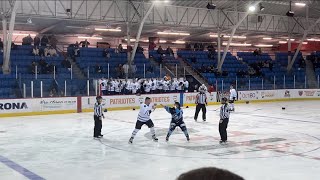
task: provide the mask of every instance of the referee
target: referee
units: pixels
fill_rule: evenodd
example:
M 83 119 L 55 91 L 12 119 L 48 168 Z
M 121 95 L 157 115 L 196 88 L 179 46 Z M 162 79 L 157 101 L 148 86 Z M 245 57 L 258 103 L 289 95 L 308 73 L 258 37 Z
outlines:
M 104 115 L 102 109 L 102 98 L 103 97 L 99 96 L 97 97 L 96 98 L 97 102 L 95 103 L 94 108 L 94 122 L 95 120 L 94 127 L 94 133 L 93 137 L 96 138 L 100 138 L 104 136 L 101 134 L 102 124 L 102 118 L 104 118 Z
M 206 121 L 206 113 L 207 97 L 205 91 L 201 91 L 197 94 L 195 103 L 196 105 L 196 109 L 194 117 L 194 120 L 197 121 L 198 115 L 201 109 L 202 111 L 202 117 L 203 121 Z
M 223 97 L 221 101 L 222 107 L 221 105 L 220 112 L 219 130 L 219 131 L 221 139 L 220 142 L 220 144 L 226 144 L 227 142 L 227 130 L 230 114 L 230 108 L 227 102 L 227 98 L 225 97 Z

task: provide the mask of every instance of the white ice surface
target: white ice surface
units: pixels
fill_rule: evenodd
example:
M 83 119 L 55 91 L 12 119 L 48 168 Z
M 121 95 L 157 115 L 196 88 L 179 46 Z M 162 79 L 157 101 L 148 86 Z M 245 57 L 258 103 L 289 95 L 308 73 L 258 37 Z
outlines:
M 104 137 L 101 141 L 92 139 L 93 129 L 93 120 L 92 113 L 0 118 L 0 155 L 9 159 L 43 178 L 53 180 L 173 180 L 180 174 L 192 169 L 207 166 L 213 166 L 230 170 L 250 180 L 320 180 L 320 101 L 314 101 L 299 102 L 288 102 L 253 104 L 242 104 L 236 105 L 236 112 L 231 115 L 228 128 L 229 138 L 229 146 L 219 146 L 218 117 L 217 106 L 208 106 L 207 122 L 201 122 L 201 112 L 197 123 L 193 121 L 194 108 L 184 109 L 185 121 L 190 132 L 191 141 L 188 143 L 180 129 L 176 131 L 170 138 L 170 142 L 165 143 L 165 137 L 170 120 L 170 114 L 166 113 L 164 109 L 157 109 L 152 115 L 159 141 L 158 143 L 150 140 L 149 130 L 145 125 L 137 135 L 132 145 L 127 144 L 134 127 L 138 111 L 114 111 L 106 113 L 106 117 L 103 121 L 103 130 Z M 0 162 L 0 180 L 22 180 L 27 178 Z M 287 110 L 282 110 L 283 105 Z

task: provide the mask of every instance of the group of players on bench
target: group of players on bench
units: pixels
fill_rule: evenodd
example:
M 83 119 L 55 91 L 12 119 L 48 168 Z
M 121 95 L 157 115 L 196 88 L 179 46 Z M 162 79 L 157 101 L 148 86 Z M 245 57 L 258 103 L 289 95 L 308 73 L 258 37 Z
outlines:
M 158 141 L 155 131 L 153 122 L 150 117 L 151 113 L 155 111 L 157 105 L 156 103 L 152 104 L 152 99 L 146 96 L 144 103 L 141 104 L 136 123 L 135 127 L 129 140 L 129 143 L 132 145 L 134 138 L 143 125 L 147 125 L 150 130 L 151 136 L 154 141 Z M 219 128 L 220 138 L 221 136 L 220 144 L 227 144 L 227 128 L 229 121 L 230 111 L 234 111 L 233 101 L 236 99 L 236 92 L 231 85 L 230 92 L 230 97 L 229 101 L 231 105 L 228 104 L 228 100 L 225 96 L 221 100 L 220 115 Z M 172 116 L 169 129 L 166 137 L 166 141 L 169 141 L 169 137 L 178 125 L 186 137 L 187 141 L 191 141 L 190 140 L 189 134 L 185 123 L 183 119 L 183 111 L 179 102 L 175 102 L 173 107 L 166 106 L 159 104 Z M 101 138 L 104 136 L 101 134 L 102 124 L 102 118 L 106 118 L 103 113 L 102 101 L 103 99 L 100 95 L 96 99 L 97 101 L 94 106 L 94 122 L 95 120 L 94 129 L 94 138 Z M 206 121 L 206 109 L 207 101 L 206 92 L 200 89 L 200 91 L 197 95 L 196 102 L 197 106 L 194 118 L 196 122 L 197 120 L 198 114 L 201 108 L 203 113 L 203 121 Z M 105 108 L 104 112 L 108 112 Z

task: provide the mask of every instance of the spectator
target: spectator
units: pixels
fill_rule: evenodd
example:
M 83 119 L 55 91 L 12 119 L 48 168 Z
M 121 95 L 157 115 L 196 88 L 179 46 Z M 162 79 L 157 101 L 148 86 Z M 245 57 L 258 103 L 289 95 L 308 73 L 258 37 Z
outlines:
M 119 64 L 117 68 L 116 66 L 117 77 L 119 78 L 123 78 L 124 74 L 124 69 L 122 64 Z
M 200 49 L 200 45 L 197 43 L 194 44 L 194 49 L 195 51 L 199 51 Z
M 199 49 L 200 51 L 204 51 L 204 44 L 202 43 L 201 42 L 199 46 L 200 48 Z
M 163 55 L 164 53 L 164 52 L 161 46 L 159 46 L 157 52 L 158 54 Z
M 269 63 L 269 67 L 270 71 L 273 71 L 273 64 L 272 59 Z
M 186 50 L 191 50 L 192 49 L 191 44 L 187 43 L 185 45 Z
M 34 46 L 35 46 L 39 47 L 40 43 L 40 39 L 38 35 L 36 37 L 35 35 L 33 42 L 34 40 Z
M 124 52 L 124 50 L 122 44 L 119 44 L 117 49 L 118 53 L 120 53 Z
M 171 80 L 171 76 L 168 74 L 167 73 L 164 77 L 165 82 L 166 81 L 170 81 Z
M 1 37 L 0 40 L 0 50 L 3 50 L 3 43 Z
M 102 68 L 103 70 L 102 66 L 101 66 L 98 64 L 96 64 L 95 68 L 95 72 L 99 74 L 103 73 L 102 72 Z
M 156 44 L 154 42 L 150 42 L 152 43 L 149 43 L 149 50 L 154 50 L 156 48 Z
M 13 50 L 17 49 L 17 47 L 15 43 L 13 41 L 11 44 L 11 49 Z
M 35 56 L 39 56 L 39 48 L 36 46 L 34 46 L 32 52 L 33 55 Z
M 175 180 L 243 180 L 245 179 L 229 171 L 212 167 L 206 167 L 208 168 L 204 168 L 196 169 L 182 174 Z
M 197 63 L 197 59 L 196 59 L 195 55 L 192 54 L 191 57 L 191 62 L 193 63 Z
M 47 73 L 50 73 L 57 72 L 57 67 L 56 67 L 51 63 L 47 65 Z
M 103 55 L 107 60 L 111 57 L 109 50 L 109 48 L 106 48 L 105 50 L 104 48 Z
M 153 73 L 154 71 L 153 66 L 149 66 L 146 71 L 150 73 Z
M 269 68 L 269 65 L 268 61 L 265 61 L 263 64 L 264 69 L 265 68 Z
M 49 42 L 49 40 L 47 36 L 45 34 L 41 39 L 41 46 L 47 46 L 47 45 Z
M 131 67 L 131 73 L 133 78 L 137 77 L 136 76 L 137 68 L 135 64 L 133 63 L 135 62 L 132 62 Z
M 44 52 L 45 56 L 47 57 L 48 56 L 52 56 L 50 57 L 54 56 L 58 56 L 57 51 L 51 46 L 46 48 L 45 47 Z
M 123 68 L 126 78 L 128 78 L 129 72 L 129 64 L 127 63 L 123 65 Z
M 71 70 L 71 63 L 66 59 L 64 59 L 61 63 L 62 67 L 67 68 L 69 70 Z
M 84 47 L 88 48 L 88 47 L 90 44 L 91 43 L 87 41 L 87 39 L 85 39 L 85 40 L 80 42 L 79 44 L 82 44 L 83 49 Z
M 48 73 L 47 72 L 47 68 L 46 70 L 47 64 L 47 63 L 44 59 L 43 57 L 42 57 L 39 62 L 38 65 L 39 63 L 41 73 L 44 74 Z
M 75 57 L 78 57 L 79 55 L 79 44 L 77 40 L 76 43 L 73 45 L 74 51 L 73 53 Z
M 30 70 L 32 74 L 34 74 L 39 73 L 37 65 L 35 61 L 33 61 L 30 67 Z
M 49 38 L 50 45 L 54 48 L 56 48 L 57 42 L 58 42 L 57 38 L 53 35 L 52 34 Z
M 138 44 L 137 51 L 137 53 L 143 53 L 144 49 L 139 45 L 141 44 Z
M 29 33 L 29 35 L 23 38 L 22 41 L 22 45 L 31 45 L 33 41 L 32 37 L 30 35 Z
M 253 53 L 253 55 L 258 56 L 260 56 L 262 53 L 261 48 L 257 49 L 255 49 Z
M 174 53 L 170 46 L 168 46 L 166 50 L 166 54 L 169 54 L 169 56 L 174 56 Z

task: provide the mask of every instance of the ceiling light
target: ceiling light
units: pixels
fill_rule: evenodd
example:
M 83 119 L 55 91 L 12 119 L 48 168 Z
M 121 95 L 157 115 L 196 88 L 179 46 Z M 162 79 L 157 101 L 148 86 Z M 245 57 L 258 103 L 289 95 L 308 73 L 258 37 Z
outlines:
M 178 41 L 174 41 L 173 43 L 178 44 L 185 44 L 185 41 L 181 41 L 177 40 Z
M 294 12 L 290 10 L 290 12 L 289 10 L 286 14 L 286 16 L 291 17 L 295 16 L 294 15 Z
M 20 36 L 28 36 L 28 35 L 32 36 L 36 36 L 36 34 L 20 33 L 14 33 L 11 35 Z
M 307 4 L 303 3 L 296 2 L 295 5 L 297 6 L 301 6 L 302 7 L 307 6 L 305 5 Z
M 166 43 L 168 41 L 164 40 L 159 40 L 159 43 Z
M 208 8 L 206 9 L 214 10 L 216 7 L 216 5 L 212 3 L 208 3 L 206 7 Z
M 307 44 L 309 43 L 307 42 L 302 42 L 302 44 L 306 45 Z
M 135 42 L 137 40 L 135 39 L 130 39 L 130 42 Z M 125 38 L 125 41 L 127 41 L 127 38 Z
M 259 44 L 255 45 L 255 47 L 273 47 L 273 45 L 262 44 Z
M 306 39 L 309 41 L 320 41 L 320 39 L 310 38 L 311 39 Z
M 230 43 L 230 46 L 250 46 L 253 44 L 239 43 Z M 223 42 L 222 45 L 226 46 L 228 43 L 227 42 Z
M 96 31 L 104 31 L 117 32 L 121 32 L 121 29 L 114 29 L 106 28 L 108 29 L 102 28 L 95 28 Z
M 190 34 L 190 33 L 176 32 L 157 32 L 157 34 L 162 35 L 170 35 L 185 36 L 189 36 Z
M 261 11 L 263 11 L 265 9 L 264 5 L 263 7 L 261 3 L 259 4 L 260 10 Z
M 295 41 L 295 39 L 290 39 L 290 41 Z M 289 41 L 289 39 L 285 39 L 288 41 Z
M 104 38 L 101 37 L 90 37 L 82 36 L 78 36 L 79 39 L 89 39 L 100 40 Z
M 288 42 L 286 41 L 279 41 L 279 44 L 286 44 Z
M 270 37 L 264 37 L 263 40 L 272 40 L 272 38 Z
M 249 9 L 250 12 L 254 12 L 256 8 L 254 7 L 256 6 L 250 6 Z

